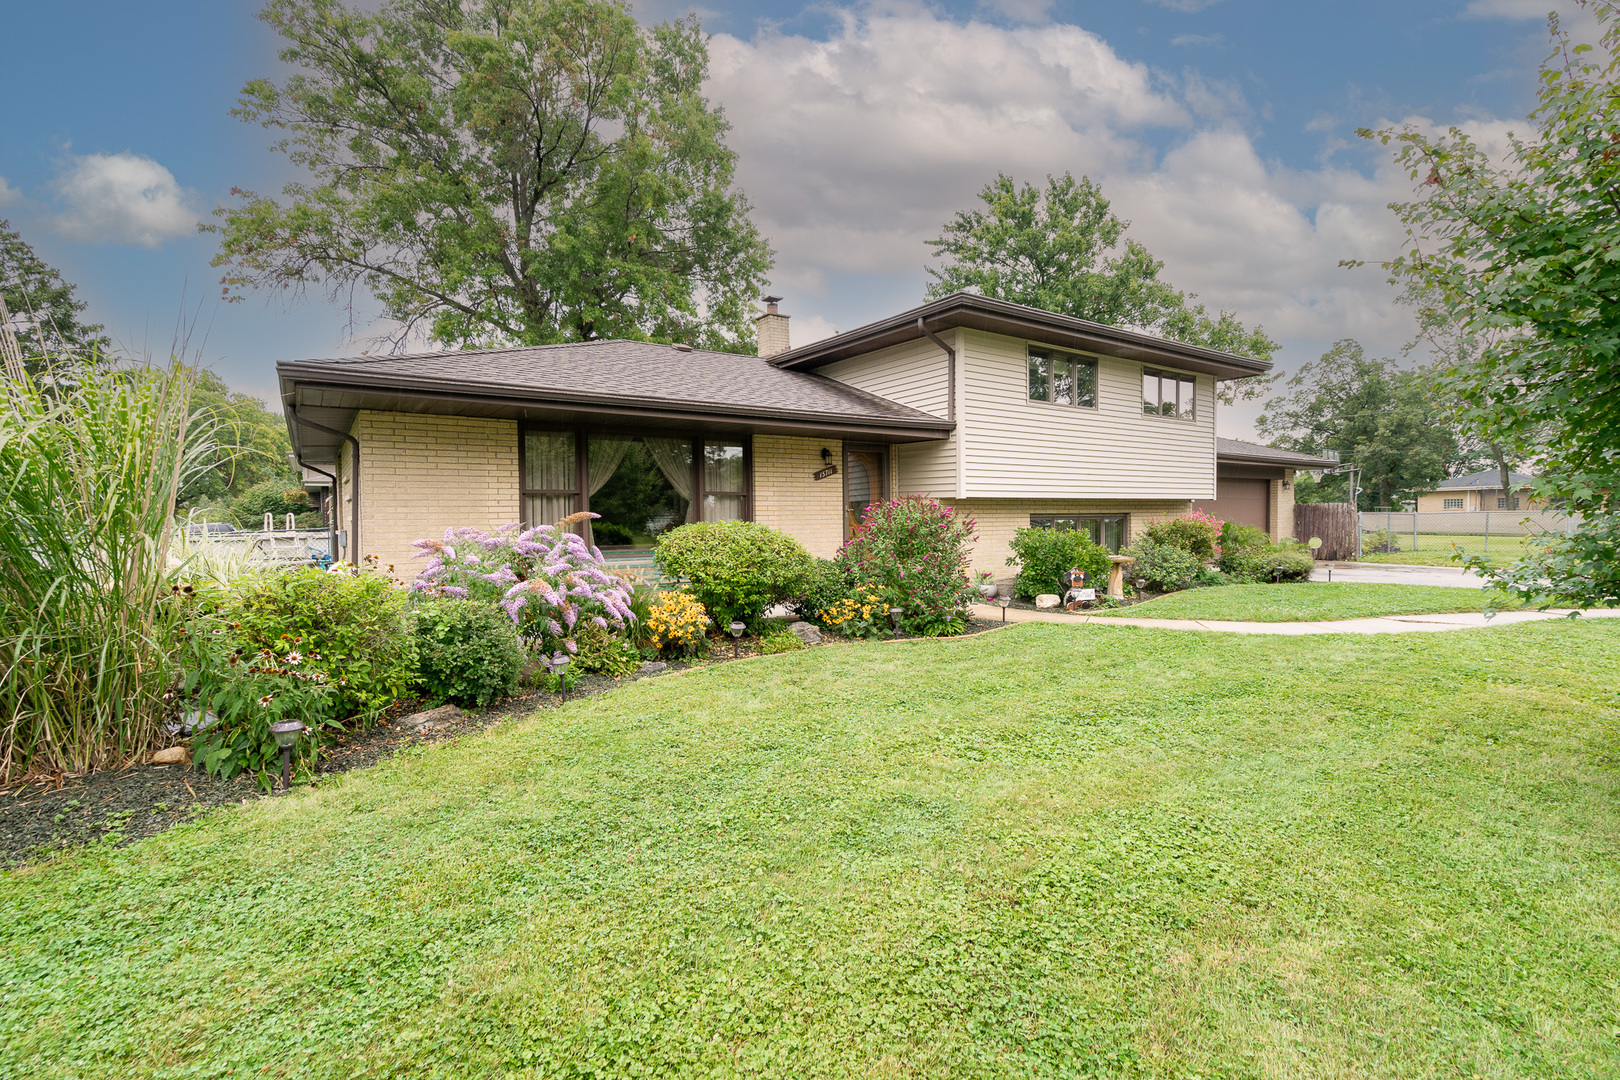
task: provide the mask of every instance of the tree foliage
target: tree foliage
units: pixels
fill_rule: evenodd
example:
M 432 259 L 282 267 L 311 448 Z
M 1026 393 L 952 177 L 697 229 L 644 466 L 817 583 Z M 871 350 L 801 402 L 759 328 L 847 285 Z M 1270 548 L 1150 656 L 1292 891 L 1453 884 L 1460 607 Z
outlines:
M 1529 115 L 1532 135 L 1512 138 L 1503 161 L 1496 161 L 1458 128 L 1434 137 L 1409 127 L 1361 134 L 1395 146 L 1395 158 L 1418 186 L 1420 198 L 1392 205 L 1406 227 L 1408 245 L 1384 267 L 1425 301 L 1419 315 L 1426 324 L 1451 323 L 1471 344 L 1446 374 L 1465 406 L 1465 422 L 1485 439 L 1520 457 L 1535 456 L 1543 474 L 1532 486 L 1542 498 L 1560 498 L 1587 518 L 1579 536 L 1560 541 L 1543 561 L 1496 572 L 1499 580 L 1527 598 L 1615 605 L 1620 588 L 1620 528 L 1615 525 L 1614 493 L 1620 485 L 1620 61 L 1620 9 L 1607 0 L 1584 1 L 1602 26 L 1601 53 L 1572 42 L 1555 15 L 1549 17 L 1554 49 L 1542 68 L 1537 108 Z
M 960 211 L 937 239 L 926 242 L 945 263 L 926 269 L 932 280 L 927 295 L 931 300 L 964 290 L 1110 325 L 1142 329 L 1174 340 L 1268 361 L 1279 346 L 1259 327 L 1249 330 L 1228 310 L 1211 317 L 1203 306 L 1159 277 L 1163 263 L 1125 234 L 1130 224 L 1114 215 L 1099 186 L 1086 177 L 1061 176 L 1048 176 L 1045 191 L 1000 174 L 978 194 L 985 208 Z M 1261 377 L 1222 383 L 1222 400 L 1259 397 L 1273 378 Z
M 225 292 L 236 299 L 243 288 L 300 289 L 317 282 L 350 296 L 357 285 L 373 291 L 397 325 L 396 342 L 420 326 L 445 345 L 526 344 L 611 337 L 687 342 L 701 347 L 753 351 L 752 304 L 771 262 L 768 246 L 748 219 L 749 203 L 733 186 L 734 154 L 723 143 L 729 123 L 699 92 L 707 67 L 707 43 L 694 17 L 643 31 L 619 0 L 388 0 L 375 15 L 333 0 L 270 0 L 260 17 L 287 40 L 280 57 L 298 70 L 279 85 L 263 78 L 246 84 L 235 115 L 281 133 L 274 147 L 313 177 L 284 187 L 281 201 L 242 190 L 216 226 Z
M 254 396 L 231 390 L 219 375 L 207 369 L 197 369 L 191 400 L 194 412 L 216 433 L 206 469 L 194 474 L 180 491 L 181 505 L 230 499 L 265 481 L 275 481 L 285 488 L 297 487 L 300 479 L 287 459 L 291 448 L 284 421 Z
M 1397 499 L 1414 491 L 1432 488 L 1466 462 L 1452 413 L 1436 400 L 1434 381 L 1425 371 L 1400 370 L 1392 360 L 1368 357 L 1359 343 L 1347 338 L 1336 343 L 1319 359 L 1302 365 L 1256 420 L 1256 428 L 1276 446 L 1312 455 L 1337 450 L 1342 461 L 1361 467 L 1362 509 L 1393 505 Z M 1298 501 L 1348 501 L 1348 477 L 1332 476 L 1313 486 L 1301 482 L 1295 490 Z
M 100 325 L 80 322 L 81 314 L 88 305 L 75 297 L 75 286 L 64 280 L 59 272 L 44 262 L 18 232 L 11 230 L 9 221 L 0 218 L 0 288 L 28 373 L 38 377 L 49 365 L 95 362 L 112 348 Z

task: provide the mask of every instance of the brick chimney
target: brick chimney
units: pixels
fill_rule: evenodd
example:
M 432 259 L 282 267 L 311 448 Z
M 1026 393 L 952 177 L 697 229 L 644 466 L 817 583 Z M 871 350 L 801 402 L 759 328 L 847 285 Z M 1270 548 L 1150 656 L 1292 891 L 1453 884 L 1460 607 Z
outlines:
M 778 313 L 778 304 L 783 298 L 775 296 L 765 296 L 761 298 L 767 305 L 765 313 L 756 317 L 757 352 L 760 357 L 767 358 L 789 350 L 788 316 Z

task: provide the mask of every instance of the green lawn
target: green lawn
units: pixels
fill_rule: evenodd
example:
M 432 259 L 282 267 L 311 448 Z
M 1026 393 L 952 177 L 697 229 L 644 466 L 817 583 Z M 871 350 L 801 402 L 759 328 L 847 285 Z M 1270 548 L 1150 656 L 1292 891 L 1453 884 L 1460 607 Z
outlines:
M 1147 618 L 1281 622 L 1349 619 L 1393 615 L 1482 611 L 1487 599 L 1494 597 L 1502 609 L 1518 609 L 1523 605 L 1501 592 L 1442 586 L 1364 583 L 1303 582 L 1287 584 L 1232 585 L 1193 589 L 1170 594 L 1139 604 L 1095 612 L 1098 616 Z
M 1457 566 L 1458 562 L 1451 557 L 1456 546 L 1469 553 L 1486 555 L 1494 565 L 1522 557 L 1533 538 L 1520 535 L 1494 535 L 1490 537 L 1474 534 L 1446 534 L 1418 533 L 1415 548 L 1411 533 L 1401 533 L 1397 528 L 1394 538 L 1402 550 L 1388 553 L 1365 552 L 1359 561 L 1378 564 Z
M 1620 622 L 1558 622 L 1489 631 L 1378 637 L 1257 638 L 1093 626 L 1021 625 L 973 638 L 821 648 L 643 682 L 273 801 L 225 810 L 124 850 L 97 850 L 0 877 L 0 1077 L 717 1076 L 1607 1077 L 1620 1075 Z

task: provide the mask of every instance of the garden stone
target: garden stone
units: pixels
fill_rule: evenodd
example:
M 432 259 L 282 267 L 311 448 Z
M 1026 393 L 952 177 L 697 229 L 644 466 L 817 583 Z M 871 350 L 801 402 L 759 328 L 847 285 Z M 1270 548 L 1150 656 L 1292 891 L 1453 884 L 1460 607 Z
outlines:
M 641 674 L 651 674 L 667 670 L 669 665 L 665 662 L 659 661 L 643 661 L 638 669 Z
M 153 754 L 152 763 L 157 764 L 186 764 L 190 762 L 189 750 L 183 746 L 175 746 L 160 750 Z
M 818 627 L 805 621 L 796 621 L 788 627 L 789 631 L 799 638 L 807 646 L 823 644 L 823 637 Z
M 1057 608 L 1061 602 L 1061 598 L 1056 594 L 1041 594 L 1036 597 L 1036 607 L 1040 609 L 1048 609 Z
M 397 722 L 400 727 L 407 730 L 420 730 L 427 727 L 441 725 L 460 718 L 465 715 L 461 709 L 454 705 L 444 705 L 434 709 L 408 715 Z

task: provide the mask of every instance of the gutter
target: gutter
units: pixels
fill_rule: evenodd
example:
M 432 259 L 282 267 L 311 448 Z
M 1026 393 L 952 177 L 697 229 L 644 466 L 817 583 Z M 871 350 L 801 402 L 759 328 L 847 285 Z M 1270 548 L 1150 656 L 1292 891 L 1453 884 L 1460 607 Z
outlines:
M 946 422 L 954 424 L 954 409 L 956 389 L 956 353 L 953 347 L 949 345 L 927 328 L 923 317 L 919 316 L 916 324 L 919 331 L 930 341 L 945 352 L 947 359 L 947 409 Z
M 329 554 L 332 561 L 336 562 L 337 542 L 337 528 L 338 508 L 337 501 L 339 484 L 336 475 L 304 462 L 301 457 L 294 455 L 298 466 L 302 469 L 307 469 L 327 478 L 332 482 L 332 487 L 334 503 L 329 519 Z
M 295 423 L 342 439 L 349 443 L 353 451 L 353 474 L 350 497 L 353 501 L 348 549 L 354 557 L 351 561 L 358 572 L 359 568 L 360 506 L 360 445 L 352 435 L 322 425 L 299 415 L 296 405 L 288 405 L 288 412 Z M 338 497 L 338 481 L 334 476 L 334 498 Z M 332 557 L 336 561 L 335 536 Z M 334 509 L 334 530 L 338 512 Z

